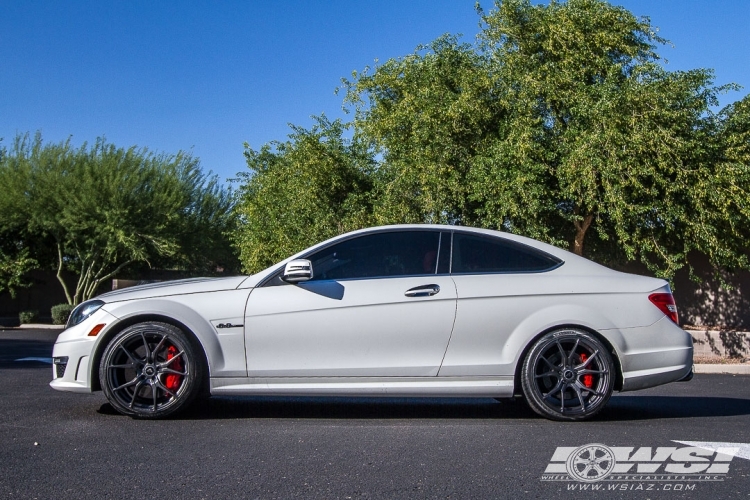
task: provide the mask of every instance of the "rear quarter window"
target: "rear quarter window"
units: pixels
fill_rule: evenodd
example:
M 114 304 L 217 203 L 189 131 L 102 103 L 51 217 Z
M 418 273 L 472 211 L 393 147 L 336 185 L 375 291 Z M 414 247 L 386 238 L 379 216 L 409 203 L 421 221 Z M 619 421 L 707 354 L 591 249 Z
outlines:
M 453 254 L 451 272 L 458 274 L 496 273 L 534 273 L 552 270 L 562 264 L 561 260 L 534 248 L 518 243 L 495 237 L 455 232 L 453 239 Z

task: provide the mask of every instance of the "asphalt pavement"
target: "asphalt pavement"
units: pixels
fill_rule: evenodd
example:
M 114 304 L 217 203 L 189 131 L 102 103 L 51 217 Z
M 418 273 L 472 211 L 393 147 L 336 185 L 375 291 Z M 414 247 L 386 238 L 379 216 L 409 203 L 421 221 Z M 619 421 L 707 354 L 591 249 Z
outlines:
M 48 386 L 53 370 L 47 359 L 58 331 L 0 330 L 0 498 L 196 498 L 328 499 L 413 498 L 750 498 L 750 376 L 697 374 L 692 381 L 613 396 L 607 408 L 595 420 L 582 423 L 557 423 L 537 417 L 522 401 L 500 403 L 492 399 L 242 398 L 211 398 L 178 417 L 161 421 L 135 420 L 115 413 L 101 393 L 86 395 L 57 392 Z M 615 452 L 617 466 L 626 467 L 627 460 L 658 474 L 628 476 L 612 474 L 597 482 L 577 481 L 567 475 L 544 473 L 565 467 L 565 457 L 587 457 L 576 448 L 595 442 Z M 735 444 L 730 455 L 696 451 L 711 446 L 707 443 Z M 687 471 L 703 468 L 704 473 L 679 475 L 664 472 L 669 467 Z M 697 446 L 689 456 L 686 442 Z

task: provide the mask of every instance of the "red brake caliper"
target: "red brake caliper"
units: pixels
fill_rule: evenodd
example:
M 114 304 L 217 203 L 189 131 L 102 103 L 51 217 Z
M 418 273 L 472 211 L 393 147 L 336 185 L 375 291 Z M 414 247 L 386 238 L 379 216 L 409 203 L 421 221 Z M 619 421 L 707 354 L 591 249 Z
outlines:
M 182 376 L 174 374 L 168 374 L 165 379 L 165 387 L 172 392 L 176 391 L 180 385 Z M 181 359 L 177 359 L 167 366 L 176 371 L 182 371 L 183 368 Z M 171 344 L 167 350 L 167 361 L 171 360 L 178 352 L 177 348 Z
M 583 383 L 586 388 L 592 388 L 594 384 L 594 376 L 591 374 L 585 374 L 582 379 Z M 588 358 L 587 354 L 581 352 L 580 357 L 581 363 L 584 363 Z

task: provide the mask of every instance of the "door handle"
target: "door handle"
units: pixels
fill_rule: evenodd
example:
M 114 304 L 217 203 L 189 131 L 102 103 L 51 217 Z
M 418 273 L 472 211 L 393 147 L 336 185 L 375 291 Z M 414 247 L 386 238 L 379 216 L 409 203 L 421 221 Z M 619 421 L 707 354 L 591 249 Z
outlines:
M 412 288 L 406 291 L 404 295 L 408 297 L 419 297 L 432 296 L 437 294 L 440 290 L 439 285 L 435 284 L 429 284 Z

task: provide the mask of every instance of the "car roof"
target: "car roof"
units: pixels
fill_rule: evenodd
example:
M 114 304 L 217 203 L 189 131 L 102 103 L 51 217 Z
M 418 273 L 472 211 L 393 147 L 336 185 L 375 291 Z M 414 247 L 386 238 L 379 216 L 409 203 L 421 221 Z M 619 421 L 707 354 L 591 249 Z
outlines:
M 296 255 L 301 255 L 314 248 L 332 243 L 339 239 L 345 239 L 357 235 L 373 232 L 416 229 L 421 230 L 432 230 L 462 232 L 468 233 L 481 234 L 497 237 L 513 241 L 530 246 L 557 257 L 562 260 L 568 260 L 571 256 L 578 257 L 572 253 L 555 246 L 530 238 L 515 234 L 497 230 L 465 226 L 436 224 L 396 224 L 371 227 L 349 232 L 335 237 L 320 243 L 301 252 Z

